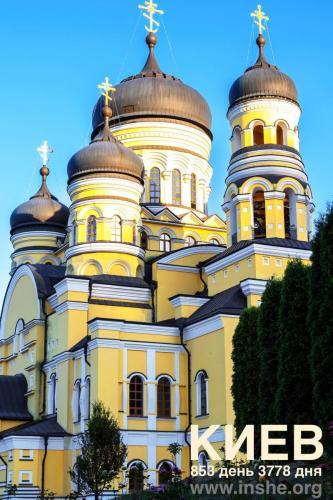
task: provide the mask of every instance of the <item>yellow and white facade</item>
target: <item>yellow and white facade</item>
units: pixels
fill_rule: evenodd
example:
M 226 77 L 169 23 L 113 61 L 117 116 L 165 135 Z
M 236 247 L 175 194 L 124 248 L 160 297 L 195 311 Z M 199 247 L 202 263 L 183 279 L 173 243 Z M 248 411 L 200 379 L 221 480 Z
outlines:
M 232 365 L 232 337 L 243 308 L 259 304 L 266 282 L 273 276 L 282 276 L 289 260 L 296 257 L 309 262 L 313 205 L 311 192 L 299 149 L 298 124 L 301 112 L 293 82 L 264 59 L 262 34 L 258 39 L 260 55 L 257 63 L 236 81 L 231 91 L 228 117 L 232 133 L 232 154 L 227 175 L 223 206 L 227 221 L 207 213 L 212 167 L 209 162 L 212 141 L 209 107 L 197 92 L 160 70 L 153 52 L 157 39 L 151 32 L 147 38 L 150 53 L 144 70 L 118 85 L 111 110 L 100 101 L 95 108 L 92 143 L 74 155 L 68 164 L 70 206 L 69 211 L 52 196 L 46 187 L 47 161 L 42 168 L 43 188 L 12 216 L 13 251 L 11 277 L 2 308 L 0 339 L 0 446 L 0 493 L 6 492 L 13 484 L 18 487 L 15 499 L 35 498 L 42 491 L 51 491 L 61 498 L 73 491 L 68 472 L 78 453 L 76 435 L 85 430 L 92 402 L 100 400 L 116 415 L 129 451 L 120 481 L 131 489 L 126 473 L 140 462 L 154 485 L 163 482 L 170 467 L 177 466 L 186 478 L 190 468 L 190 424 L 197 424 L 202 432 L 211 424 L 233 424 L 231 389 Z M 183 445 L 175 465 L 167 448 L 173 441 Z M 223 428 L 211 438 L 217 450 L 224 444 Z M 204 464 L 207 458 L 201 453 L 200 460 Z

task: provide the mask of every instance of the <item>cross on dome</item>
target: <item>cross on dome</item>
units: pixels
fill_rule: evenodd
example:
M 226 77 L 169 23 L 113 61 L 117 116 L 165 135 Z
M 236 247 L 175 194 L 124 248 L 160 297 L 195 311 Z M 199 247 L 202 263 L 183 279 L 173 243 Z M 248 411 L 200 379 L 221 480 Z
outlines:
M 110 82 L 108 77 L 105 77 L 105 81 L 98 85 L 98 88 L 103 92 L 101 92 L 105 99 L 105 106 L 108 106 L 110 101 L 112 101 L 113 97 L 108 94 L 111 92 L 113 93 L 116 92 L 116 88 L 114 88 Z
M 49 159 L 49 155 L 53 153 L 53 149 L 49 146 L 48 141 L 45 140 L 36 150 L 40 155 L 43 161 L 43 166 L 47 166 Z
M 251 17 L 258 19 L 254 21 L 255 23 L 259 28 L 259 34 L 262 34 L 265 29 L 266 31 L 266 27 L 264 25 L 263 21 L 269 21 L 269 17 L 262 11 L 262 7 L 260 4 L 257 6 L 257 10 L 251 13 Z
M 158 5 L 156 2 L 155 4 L 153 0 L 146 0 L 143 5 L 138 5 L 139 9 L 144 10 L 143 16 L 149 20 L 149 26 L 145 26 L 145 29 L 150 33 L 157 33 L 158 29 L 160 26 L 160 24 L 154 17 L 155 14 L 163 15 L 165 11 L 158 9 Z

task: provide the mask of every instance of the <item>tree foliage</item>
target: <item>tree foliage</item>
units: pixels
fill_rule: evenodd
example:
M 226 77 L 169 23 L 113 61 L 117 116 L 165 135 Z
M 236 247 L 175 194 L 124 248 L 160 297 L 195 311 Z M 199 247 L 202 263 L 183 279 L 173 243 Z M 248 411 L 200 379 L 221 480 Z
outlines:
M 123 442 L 120 430 L 117 422 L 109 410 L 100 402 L 96 402 L 93 406 L 91 418 L 89 419 L 87 430 L 78 437 L 81 454 L 78 456 L 73 468 L 69 472 L 72 480 L 77 486 L 79 493 L 84 494 L 94 494 L 96 500 L 97 500 L 102 493 L 112 488 L 113 482 L 117 477 L 123 465 L 126 455 L 127 449 Z
M 257 334 L 258 308 L 253 307 L 243 311 L 240 320 L 233 337 L 233 350 L 232 357 L 234 368 L 232 383 L 232 392 L 236 417 L 235 424 L 237 435 L 242 432 L 245 425 L 259 423 L 258 406 L 258 365 Z
M 312 345 L 311 360 L 311 367 L 313 390 L 313 409 L 315 420 L 324 430 L 326 445 L 329 438 L 328 424 L 333 421 L 333 381 L 332 358 L 333 336 L 333 310 L 332 306 L 333 294 L 333 204 L 328 209 L 326 214 L 321 217 L 317 224 L 316 235 L 313 242 L 312 269 L 310 285 L 310 305 L 308 319 L 309 330 L 311 334 Z
M 258 327 L 258 343 L 259 361 L 258 370 L 260 375 L 258 379 L 259 415 L 261 424 L 273 424 L 279 422 L 275 422 L 274 402 L 278 386 L 278 378 L 277 374 L 278 366 L 278 355 L 280 343 L 279 334 L 279 311 L 281 299 L 282 285 L 282 280 L 273 279 L 268 282 L 265 292 L 262 297 L 261 307 L 259 308 Z
M 308 308 L 309 292 L 308 294 L 310 266 L 304 265 L 300 260 L 289 262 L 283 279 L 280 306 L 279 327 L 278 378 L 278 383 L 275 401 L 275 419 L 277 423 L 290 425 L 301 424 L 313 424 L 311 403 L 312 393 L 310 367 L 310 356 L 311 340 L 307 328 L 306 312 Z

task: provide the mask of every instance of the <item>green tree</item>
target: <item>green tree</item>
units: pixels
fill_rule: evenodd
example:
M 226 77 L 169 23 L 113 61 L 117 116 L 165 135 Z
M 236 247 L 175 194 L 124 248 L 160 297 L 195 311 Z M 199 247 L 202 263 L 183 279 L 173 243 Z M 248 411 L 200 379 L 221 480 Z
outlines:
M 258 315 L 259 311 L 257 307 L 252 307 L 243 311 L 233 337 L 233 347 L 232 358 L 233 364 L 232 391 L 235 416 L 235 424 L 237 436 L 241 433 L 245 425 L 254 424 L 259 424 L 258 405 L 258 346 L 257 331 Z
M 279 324 L 279 337 L 278 382 L 275 401 L 275 419 L 276 423 L 292 426 L 296 424 L 309 424 L 313 423 L 311 402 L 312 398 L 312 393 L 310 367 L 310 355 L 311 341 L 307 326 L 308 292 L 310 267 L 305 265 L 300 260 L 290 261 L 287 267 L 282 284 Z M 289 434 L 287 443 L 290 454 L 292 449 L 292 440 Z
M 333 205 L 330 205 L 325 215 L 320 218 L 317 224 L 317 230 L 313 243 L 312 266 L 310 281 L 310 303 L 308 319 L 309 329 L 311 333 L 312 346 L 311 357 L 311 367 L 313 391 L 313 409 L 315 420 L 323 429 L 327 451 L 333 456 L 332 442 L 330 438 L 328 426 L 333 420 L 333 381 L 332 358 L 333 334 L 333 310 L 332 306 L 333 288 Z
M 282 280 L 273 279 L 268 282 L 265 292 L 262 297 L 262 302 L 259 309 L 258 326 L 258 338 L 259 360 L 258 370 L 259 374 L 258 381 L 259 385 L 258 390 L 259 396 L 258 400 L 259 406 L 259 415 L 261 424 L 272 424 L 276 423 L 274 417 L 274 403 L 278 385 L 277 368 L 278 370 L 278 354 L 280 342 L 279 335 L 279 312 L 282 288 Z
M 95 500 L 98 500 L 101 494 L 105 491 L 111 489 L 113 482 L 118 475 L 126 457 L 127 449 L 123 442 L 120 430 L 117 422 L 109 410 L 104 406 L 102 402 L 96 402 L 93 406 L 91 418 L 89 419 L 87 430 L 78 437 L 81 451 L 81 455 L 78 456 L 73 468 L 69 471 L 72 481 L 76 484 L 78 489 L 81 494 L 94 494 Z

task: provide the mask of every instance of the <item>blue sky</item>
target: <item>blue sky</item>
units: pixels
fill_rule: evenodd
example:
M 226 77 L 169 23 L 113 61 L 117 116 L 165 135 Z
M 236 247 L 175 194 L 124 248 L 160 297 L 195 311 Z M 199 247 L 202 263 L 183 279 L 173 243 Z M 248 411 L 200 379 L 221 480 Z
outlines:
M 47 138 L 55 150 L 50 165 L 49 186 L 54 194 L 64 202 L 68 202 L 66 190 L 66 168 L 70 155 L 88 143 L 91 127 L 91 113 L 98 96 L 96 85 L 108 74 L 114 83 L 140 70 L 146 58 L 145 33 L 136 0 L 55 0 L 51 2 L 18 0 L 2 3 L 0 19 L 0 128 L 1 194 L 2 216 L 0 220 L 1 251 L 0 256 L 0 297 L 7 283 L 10 264 L 9 218 L 12 210 L 36 191 L 40 183 L 38 172 L 40 161 L 35 148 Z M 205 2 L 197 0 L 160 0 L 160 7 L 165 10 L 157 51 L 158 60 L 164 71 L 174 74 L 204 94 L 212 109 L 214 124 L 214 141 L 212 159 L 214 170 L 210 211 L 220 213 L 227 165 L 230 153 L 229 143 L 230 131 L 226 117 L 228 91 L 233 82 L 257 56 L 250 12 L 256 8 L 257 0 L 212 0 Z M 298 88 L 303 114 L 300 128 L 302 153 L 313 190 L 318 212 L 324 210 L 327 202 L 332 199 L 331 121 L 333 108 L 332 85 L 333 71 L 331 62 L 333 5 L 329 0 L 320 1 L 320 5 L 302 0 L 267 0 L 262 2 L 264 11 L 270 16 L 269 29 L 273 50 L 267 42 L 267 57 L 294 79 Z

